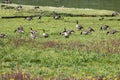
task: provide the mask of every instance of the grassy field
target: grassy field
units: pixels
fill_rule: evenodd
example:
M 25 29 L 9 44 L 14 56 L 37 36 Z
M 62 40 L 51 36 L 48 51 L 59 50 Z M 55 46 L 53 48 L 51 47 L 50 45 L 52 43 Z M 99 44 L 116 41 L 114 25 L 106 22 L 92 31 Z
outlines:
M 12 16 L 16 15 L 19 16 L 32 15 L 36 15 L 40 14 L 43 16 L 40 20 L 35 17 L 30 21 L 25 20 L 24 18 L 20 18 L 4 19 L 0 18 L 0 33 L 5 33 L 7 36 L 4 38 L 0 38 L 0 74 L 15 72 L 22 69 L 23 73 L 28 73 L 32 75 L 32 77 L 37 76 L 44 77 L 42 78 L 48 79 L 51 77 L 60 78 L 58 79 L 67 78 L 78 78 L 85 79 L 83 80 L 101 77 L 105 79 L 116 79 L 120 78 L 120 32 L 117 33 L 113 35 L 113 34 L 106 35 L 106 31 L 101 31 L 100 28 L 103 25 L 109 25 L 111 29 L 113 29 L 120 30 L 120 22 L 116 20 L 119 19 L 119 15 L 115 17 L 103 17 L 106 19 L 102 20 L 102 21 L 98 19 L 101 17 L 77 17 L 61 16 L 65 19 L 55 20 L 54 20 L 52 16 L 48 17 L 45 15 L 50 15 L 54 10 L 58 13 L 84 14 L 88 14 L 89 15 L 93 14 L 98 15 L 110 15 L 115 11 L 102 10 L 84 9 L 68 8 L 64 8 L 58 7 L 60 8 L 52 7 L 42 7 L 41 5 L 40 9 L 35 10 L 32 6 L 28 6 L 24 5 L 22 10 L 18 11 L 14 9 L 5 9 L 6 5 L 4 8 L 0 7 L 0 15 L 1 17 L 6 16 Z M 80 35 L 81 31 L 77 31 L 76 26 L 75 28 L 76 22 L 77 19 L 81 25 L 83 25 L 84 29 L 91 27 L 95 29 L 95 32 L 92 33 L 88 35 Z M 65 38 L 59 34 L 60 32 L 64 30 L 65 27 L 68 31 L 69 30 L 71 29 L 75 31 L 69 38 Z M 31 39 L 30 36 L 30 28 L 34 28 L 33 29 L 38 31 L 38 38 L 36 39 Z M 20 25 L 24 27 L 25 31 L 25 33 L 24 34 L 14 33 L 14 30 L 18 28 Z M 50 36 L 49 38 L 44 38 L 42 35 L 42 30 L 45 29 L 46 31 Z M 7 5 L 8 6 L 14 6 L 12 7 L 18 6 L 15 4 Z M 113 19 L 112 21 L 109 19 Z

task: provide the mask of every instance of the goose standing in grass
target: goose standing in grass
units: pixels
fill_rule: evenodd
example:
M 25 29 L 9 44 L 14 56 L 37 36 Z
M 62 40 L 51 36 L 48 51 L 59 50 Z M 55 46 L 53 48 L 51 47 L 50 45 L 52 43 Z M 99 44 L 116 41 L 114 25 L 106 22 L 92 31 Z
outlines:
M 52 17 L 57 20 L 61 18 L 62 17 L 58 14 L 56 14 Z
M 90 33 L 95 31 L 93 28 L 89 27 L 88 28 L 88 29 L 81 32 L 80 34 L 83 35 L 81 34 L 86 35 L 90 34 Z
M 31 27 L 30 30 L 30 34 L 31 38 L 35 39 L 36 37 L 37 39 L 37 31 L 32 29 Z
M 76 22 L 76 27 L 78 30 L 82 30 L 83 28 L 83 26 L 78 24 L 78 19 Z
M 65 34 L 63 35 L 65 38 L 69 38 L 69 34 L 70 35 L 67 31 L 63 33 Z
M 119 15 L 120 13 L 117 11 L 116 11 L 112 13 L 112 17 L 115 16 Z
M 95 31 L 93 28 L 89 27 L 88 26 L 88 31 L 93 32 Z
M 64 28 L 64 29 L 61 33 L 60 31 L 60 35 L 64 35 L 64 32 L 66 32 L 66 28 Z
M 38 19 L 42 19 L 40 18 L 43 16 L 39 15 L 37 17 Z
M 100 30 L 106 30 L 111 27 L 108 26 L 108 25 L 104 25 L 100 27 Z
M 14 32 L 22 33 L 23 35 L 24 31 L 24 30 L 22 26 L 18 27 L 15 31 L 14 29 Z
M 39 9 L 39 6 L 35 6 L 34 9 Z
M 57 14 L 57 13 L 53 11 L 53 18 L 57 20 L 61 18 L 60 14 Z
M 24 18 L 29 21 L 33 19 L 33 17 L 31 16 L 27 16 L 29 17 Z
M 65 30 L 60 33 L 60 34 L 66 38 L 69 38 L 69 35 L 72 34 L 70 33 L 74 31 L 67 31 L 65 27 L 64 29 Z
M 114 30 L 109 30 L 109 32 L 108 30 L 106 34 L 114 34 L 120 31 Z
M 48 38 L 49 36 L 50 35 L 46 33 L 44 29 L 43 30 L 43 34 L 42 34 L 44 38 Z
M 100 17 L 102 18 L 99 18 L 99 20 L 104 20 L 104 17 Z
M 1 33 L 0 36 L 0 38 L 3 38 L 7 36 L 3 33 Z
M 75 32 L 74 30 L 69 30 L 67 31 L 69 35 Z
M 22 6 L 20 5 L 15 8 L 18 10 L 18 11 L 22 9 Z
M 87 35 L 91 32 L 86 30 L 84 31 L 83 31 L 79 34 L 83 35 Z

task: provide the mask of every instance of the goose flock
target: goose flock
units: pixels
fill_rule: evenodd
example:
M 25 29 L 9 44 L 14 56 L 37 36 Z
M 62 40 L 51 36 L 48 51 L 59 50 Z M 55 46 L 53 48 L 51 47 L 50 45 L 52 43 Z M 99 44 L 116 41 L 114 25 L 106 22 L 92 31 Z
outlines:
M 83 26 L 79 24 L 78 20 L 76 20 L 76 26 L 75 24 L 76 31 L 79 31 L 80 31 L 80 34 L 83 35 L 88 35 L 96 31 L 94 30 L 96 29 L 91 28 L 93 27 L 89 27 L 86 29 L 85 30 Z M 102 25 L 100 28 L 100 30 L 102 30 L 106 31 L 106 35 L 110 34 L 114 34 L 119 32 L 119 30 L 111 29 L 109 25 Z M 61 34 L 58 34 L 66 38 L 70 38 L 68 37 L 75 32 L 74 30 L 67 30 L 65 27 L 64 30 L 59 32 Z M 32 30 L 34 29 L 30 28 L 30 37 L 34 39 L 38 38 L 38 34 L 37 36 L 38 32 L 37 30 Z M 17 29 L 14 30 L 14 33 L 17 33 L 15 32 L 22 34 L 26 33 L 25 32 L 24 28 L 22 28 L 24 27 L 20 25 Z M 57 20 L 61 19 L 65 19 L 61 17 L 61 15 L 54 12 L 53 13 L 53 19 Z M 44 38 L 48 38 L 50 36 L 47 32 L 46 34 L 46 30 L 44 28 L 43 31 L 42 35 Z M 31 16 L 27 16 L 29 17 L 25 17 L 25 20 L 29 21 L 33 20 L 33 17 Z M 6 36 L 6 34 L 5 33 L 1 33 L 0 36 L 0 38 L 5 38 Z M 22 6 L 20 5 L 16 7 L 17 10 L 21 10 L 22 8 Z M 38 19 L 42 19 L 40 18 L 43 16 L 39 15 L 37 17 Z M 34 9 L 39 9 L 39 6 L 35 6 Z M 118 15 L 118 13 L 114 13 L 111 15 Z M 103 20 L 104 18 L 103 17 L 100 19 L 98 20 Z
M 93 27 L 89 27 L 86 29 L 85 30 L 83 26 L 78 24 L 78 20 L 77 19 L 75 27 L 77 32 L 78 29 L 80 33 L 80 35 L 88 35 L 96 31 L 94 30 L 96 29 L 91 28 Z M 106 35 L 110 34 L 114 34 L 120 32 L 117 30 L 109 28 L 111 27 L 107 25 L 102 25 L 100 28 L 101 32 L 102 30 L 106 31 Z M 64 27 L 63 31 L 59 32 L 59 36 L 60 35 L 66 38 L 70 38 L 68 37 L 75 32 L 75 31 L 71 29 L 72 30 L 68 30 L 65 28 Z M 33 39 L 39 38 L 38 37 L 38 31 L 37 30 L 33 30 L 31 27 L 29 33 L 30 33 L 30 37 Z M 24 27 L 20 25 L 17 29 L 14 30 L 14 33 L 24 34 L 25 32 L 24 28 L 22 28 Z M 45 38 L 51 37 L 50 36 L 48 33 L 47 34 L 45 29 L 41 30 L 43 31 L 42 36 Z M 6 36 L 6 34 L 5 33 L 1 33 L 0 36 L 0 38 L 5 38 Z M 31 18 L 30 16 L 29 18 Z

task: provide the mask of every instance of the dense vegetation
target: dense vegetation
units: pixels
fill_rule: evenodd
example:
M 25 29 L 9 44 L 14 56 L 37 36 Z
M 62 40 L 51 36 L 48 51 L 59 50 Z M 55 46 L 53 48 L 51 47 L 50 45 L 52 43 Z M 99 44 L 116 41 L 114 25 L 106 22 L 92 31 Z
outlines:
M 53 19 L 52 14 L 51 16 L 53 10 L 61 14 L 65 13 L 78 14 L 85 14 L 106 15 L 110 15 L 114 12 L 112 11 L 102 10 L 84 9 L 78 9 L 70 8 L 72 9 L 64 8 L 44 7 L 40 7 L 40 9 L 34 9 L 33 6 L 23 6 L 23 9 L 19 11 L 15 10 L 14 7 L 17 6 L 12 4 L 6 6 L 1 4 L 0 14 L 1 18 L 3 16 L 12 16 L 17 15 L 21 16 L 26 15 L 38 15 L 38 14 L 42 15 L 42 19 L 38 19 L 35 17 L 30 21 L 25 20 L 24 18 L 20 18 L 4 19 L 0 18 L 0 33 L 5 33 L 7 36 L 4 38 L 0 38 L 0 72 L 3 76 L 14 73 L 17 74 L 16 71 L 19 70 L 23 72 L 18 72 L 19 75 L 26 73 L 26 75 L 32 74 L 32 77 L 37 76 L 49 79 L 50 77 L 62 79 L 63 78 L 81 78 L 86 79 L 95 78 L 95 79 L 100 77 L 110 79 L 110 78 L 115 79 L 116 79 L 120 78 L 120 32 L 119 32 L 115 34 L 110 34 L 106 35 L 106 31 L 104 31 L 100 30 L 100 27 L 105 24 L 110 26 L 111 30 L 112 29 L 120 30 L 119 25 L 120 27 L 120 23 L 116 20 L 119 18 L 119 15 L 115 17 L 104 17 L 104 19 L 102 20 L 98 20 L 102 17 L 76 17 L 62 16 L 63 18 L 59 20 L 57 20 Z M 89 26 L 95 29 L 95 32 L 92 33 L 88 35 L 80 35 L 81 31 L 77 31 L 75 27 L 76 23 L 76 20 L 78 20 L 79 24 L 83 25 L 84 29 L 87 29 Z M 76 32 L 69 36 L 69 38 L 65 38 L 59 34 L 60 32 L 64 30 L 65 27 L 68 30 L 72 29 Z M 31 39 L 29 32 L 30 32 L 30 28 L 34 28 L 33 29 L 38 31 L 38 38 L 36 39 Z M 24 27 L 25 31 L 25 33 L 24 34 L 14 33 L 14 30 L 18 28 L 20 25 Z M 44 38 L 42 35 L 42 30 L 45 29 L 46 31 L 50 36 L 49 38 Z M 9 6 L 13 6 L 13 9 L 8 9 Z M 49 14 L 49 17 L 45 17 L 48 16 Z

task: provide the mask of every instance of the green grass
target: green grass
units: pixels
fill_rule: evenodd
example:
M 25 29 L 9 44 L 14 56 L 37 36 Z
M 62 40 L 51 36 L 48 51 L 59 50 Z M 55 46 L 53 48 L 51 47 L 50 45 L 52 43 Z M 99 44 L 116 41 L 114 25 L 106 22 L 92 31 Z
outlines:
M 109 19 L 118 19 L 119 17 L 120 16 L 114 17 L 107 17 L 102 21 L 99 20 L 100 17 L 68 17 L 62 16 L 65 18 L 60 20 L 55 20 L 51 17 L 49 17 L 43 16 L 41 20 L 39 20 L 35 18 L 31 21 L 26 21 L 26 20 L 22 18 L 10 19 L 4 19 L 0 18 L 0 33 L 4 33 L 7 34 L 7 38 L 0 39 L 0 73 L 2 74 L 7 72 L 17 70 L 18 68 L 22 68 L 23 72 L 27 72 L 31 73 L 34 77 L 34 75 L 39 75 L 43 77 L 52 77 L 50 76 L 59 77 L 74 77 L 79 78 L 87 76 L 101 76 L 109 78 L 112 77 L 114 78 L 117 77 L 120 71 L 120 44 L 120 33 L 116 33 L 115 35 L 106 35 L 106 31 L 101 31 L 99 30 L 102 25 L 107 24 L 113 29 L 117 29 L 120 30 L 120 24 L 118 20 L 109 21 Z M 86 14 L 96 14 L 101 15 L 106 14 L 110 14 L 114 11 L 100 10 L 93 10 L 75 9 L 71 8 L 73 9 L 64 8 L 66 9 L 51 7 L 42 7 L 42 5 L 40 10 L 36 10 L 30 9 L 33 7 L 31 6 L 23 6 L 26 8 L 21 11 L 17 11 L 13 9 L 11 10 L 1 8 L 0 11 L 0 17 L 4 16 L 23 15 L 30 15 L 37 14 L 34 12 L 48 12 L 49 15 L 49 11 L 51 12 L 55 10 L 56 12 L 61 13 L 67 13 L 78 14 L 82 12 Z M 90 26 L 94 28 L 95 30 L 96 31 L 89 35 L 80 35 L 80 31 L 77 31 L 75 27 L 75 22 L 77 19 L 82 26 L 86 29 Z M 64 28 L 69 29 L 73 29 L 75 32 L 67 39 L 60 35 L 59 34 Z M 38 31 L 38 35 L 39 35 L 38 39 L 31 39 L 29 33 L 31 27 L 36 30 Z M 22 35 L 17 33 L 14 33 L 14 30 L 21 25 L 23 26 L 25 30 L 25 34 Z M 42 29 L 43 29 L 47 30 L 45 31 L 50 34 L 50 37 L 46 39 L 42 37 Z M 25 7 L 29 7 L 28 9 Z M 15 5 L 12 4 L 14 7 Z

